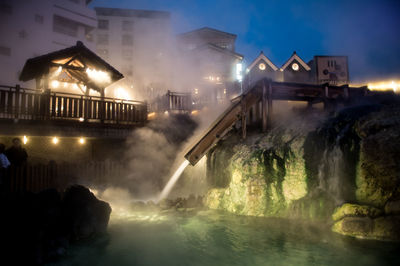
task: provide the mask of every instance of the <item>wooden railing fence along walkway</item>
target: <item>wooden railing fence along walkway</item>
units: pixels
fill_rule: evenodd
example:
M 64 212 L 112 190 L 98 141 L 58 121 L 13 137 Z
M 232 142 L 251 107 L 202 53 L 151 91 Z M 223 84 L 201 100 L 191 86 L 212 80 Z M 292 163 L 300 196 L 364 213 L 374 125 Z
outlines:
M 98 161 L 100 162 L 78 163 L 65 163 L 57 165 L 54 161 L 47 164 L 36 164 L 34 165 L 28 164 L 18 167 L 12 166 L 7 169 L 1 169 L 0 174 L 2 177 L 2 185 L 4 191 L 13 192 L 20 192 L 24 191 L 37 192 L 50 188 L 54 188 L 60 191 L 62 191 L 70 185 L 78 183 L 87 185 L 106 184 L 109 179 L 120 177 L 123 173 L 124 167 L 121 163 L 113 161 Z
M 102 123 L 123 123 L 127 124 L 142 123 L 147 121 L 147 104 L 143 102 L 94 96 L 89 96 L 76 94 L 46 91 L 42 92 L 30 89 L 22 88 L 17 85 L 16 87 L 0 86 L 0 118 L 34 120 L 75 120 L 80 122 L 84 121 Z
M 326 110 L 333 109 L 338 103 L 347 104 L 354 100 L 360 99 L 368 94 L 368 87 L 349 87 L 348 85 L 338 86 L 332 86 L 328 84 L 317 85 L 279 82 L 273 82 L 268 79 L 263 79 L 249 87 L 242 95 L 232 100 L 231 104 L 214 122 L 185 156 L 185 157 L 193 166 L 218 142 L 240 121 L 242 134 L 242 138 L 246 139 L 247 125 L 251 123 L 261 124 L 262 131 L 266 132 L 271 123 L 273 111 L 273 101 L 279 100 L 308 102 L 309 108 L 314 104 L 323 103 Z
M 174 92 L 168 91 L 165 95 L 158 97 L 150 104 L 149 108 L 150 112 L 163 112 L 167 111 L 178 112 L 190 112 L 192 109 L 192 100 L 191 95 L 190 93 L 186 93 Z

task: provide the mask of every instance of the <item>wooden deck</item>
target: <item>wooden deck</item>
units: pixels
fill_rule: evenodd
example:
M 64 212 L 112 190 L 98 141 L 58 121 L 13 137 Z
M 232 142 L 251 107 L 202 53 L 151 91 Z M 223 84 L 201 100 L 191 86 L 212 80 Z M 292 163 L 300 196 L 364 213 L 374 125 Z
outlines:
M 0 86 L 0 120 L 4 122 L 11 121 L 23 124 L 37 124 L 53 125 L 57 126 L 62 125 L 81 127 L 83 124 L 87 127 L 93 127 L 100 126 L 103 128 L 123 128 L 132 127 L 145 124 L 147 120 L 147 104 L 143 102 L 103 97 L 89 96 L 75 94 L 46 91 L 45 92 L 18 87 Z
M 232 129 L 239 120 L 241 119 L 242 137 L 246 139 L 246 126 L 248 123 L 247 118 L 251 109 L 256 116 L 256 120 L 260 121 L 262 125 L 262 131 L 265 132 L 272 120 L 272 104 L 274 100 L 284 100 L 308 102 L 310 106 L 317 103 L 323 103 L 327 110 L 336 104 L 341 103 L 348 103 L 355 99 L 362 97 L 369 91 L 366 87 L 359 87 L 359 88 L 344 86 L 316 85 L 273 82 L 267 79 L 260 81 L 250 88 L 247 89 L 244 94 L 232 100 L 231 106 L 220 116 L 215 121 L 184 157 L 193 165 L 194 165 L 224 136 Z

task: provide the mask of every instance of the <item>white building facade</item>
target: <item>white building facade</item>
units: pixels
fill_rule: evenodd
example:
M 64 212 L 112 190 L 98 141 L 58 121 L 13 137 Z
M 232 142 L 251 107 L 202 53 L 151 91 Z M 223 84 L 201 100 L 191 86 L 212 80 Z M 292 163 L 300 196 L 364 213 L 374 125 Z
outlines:
M 170 12 L 127 9 L 107 8 L 95 7 L 98 20 L 98 27 L 95 34 L 96 40 L 96 48 L 97 54 L 121 71 L 125 77 L 124 86 L 129 88 L 130 92 L 134 98 L 150 99 L 161 93 L 166 92 L 171 81 L 171 48 L 170 44 L 171 38 Z
M 0 85 L 14 85 L 19 82 L 18 78 L 24 64 L 27 59 L 65 48 L 76 44 L 78 40 L 82 41 L 89 49 L 95 50 L 95 45 L 93 39 L 93 31 L 97 26 L 97 20 L 95 11 L 87 6 L 91 0 L 2 0 L 0 3 Z M 21 84 L 26 87 L 32 84 Z

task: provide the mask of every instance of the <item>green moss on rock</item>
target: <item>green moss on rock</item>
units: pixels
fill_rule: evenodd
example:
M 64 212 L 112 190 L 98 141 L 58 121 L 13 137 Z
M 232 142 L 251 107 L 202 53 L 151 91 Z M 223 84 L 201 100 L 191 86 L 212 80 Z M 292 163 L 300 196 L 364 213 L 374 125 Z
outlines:
M 354 204 L 346 203 L 341 206 L 335 209 L 334 213 L 332 214 L 332 218 L 335 222 L 345 217 L 351 216 L 358 217 L 367 217 L 374 218 L 379 216 L 383 214 L 383 211 L 377 208 L 370 206 L 364 205 L 360 205 Z

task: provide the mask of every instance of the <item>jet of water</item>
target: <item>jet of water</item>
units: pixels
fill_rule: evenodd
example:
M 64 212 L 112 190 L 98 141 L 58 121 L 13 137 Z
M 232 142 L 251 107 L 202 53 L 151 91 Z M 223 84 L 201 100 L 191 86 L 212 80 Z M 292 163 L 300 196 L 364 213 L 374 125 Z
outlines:
M 185 160 L 174 173 L 160 194 L 160 195 L 157 202 L 167 197 L 171 191 L 173 187 L 178 180 L 181 175 L 185 169 L 189 164 L 189 161 Z

